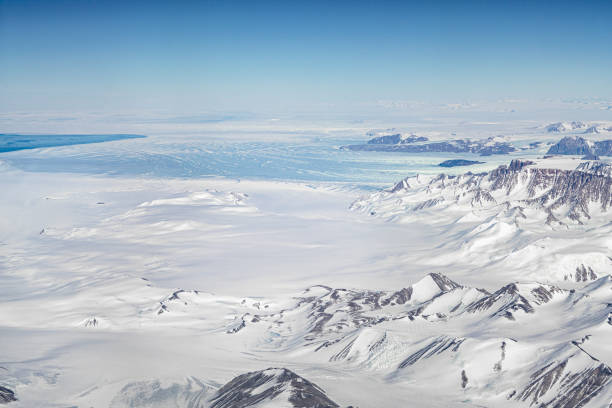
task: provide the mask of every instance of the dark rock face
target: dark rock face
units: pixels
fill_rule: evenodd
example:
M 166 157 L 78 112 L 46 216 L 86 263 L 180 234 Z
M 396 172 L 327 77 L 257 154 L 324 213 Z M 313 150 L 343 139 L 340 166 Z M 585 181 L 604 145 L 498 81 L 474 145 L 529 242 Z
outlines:
M 164 313 L 170 312 L 173 305 L 180 304 L 181 303 L 188 307 L 188 302 L 182 298 L 188 295 L 193 295 L 197 296 L 201 293 L 196 290 L 191 290 L 187 291 L 185 290 L 179 289 L 159 302 L 160 305 L 158 311 L 157 309 L 157 314 L 160 315 Z
M 14 401 L 17 401 L 14 391 L 13 391 L 8 388 L 1 386 L 0 387 L 0 404 L 7 404 Z
M 593 161 L 595 162 L 590 162 L 582 163 L 578 166 L 576 170 L 581 171 L 588 173 L 608 177 L 612 177 L 612 166 L 606 163 L 601 162 L 597 162 Z
M 451 338 L 442 336 L 434 340 L 429 344 L 409 356 L 399 364 L 398 368 L 404 368 L 412 365 L 422 359 L 425 359 L 442 353 L 448 350 L 449 351 L 457 352 L 462 344 L 466 340 L 463 338 Z
M 451 280 L 444 275 L 437 273 L 431 273 L 429 275 L 439 288 L 443 292 L 447 292 L 456 289 L 462 288 L 461 285 Z
M 594 271 L 590 266 L 581 265 L 576 268 L 575 281 L 578 282 L 584 282 L 597 279 L 597 275 Z
M 466 373 L 465 370 L 462 370 L 461 375 L 461 384 L 462 388 L 466 388 L 466 387 L 468 383 L 468 378 Z
M 273 400 L 281 394 L 288 394 L 288 401 L 278 399 L 279 406 L 286 406 L 287 402 L 296 408 L 336 408 L 340 406 L 327 397 L 325 393 L 321 388 L 286 368 L 270 368 L 265 370 L 246 373 L 235 378 L 218 390 L 211 400 L 211 408 L 245 408 L 255 406 L 259 403 Z
M 548 212 L 549 216 L 547 223 L 560 222 L 552 212 L 562 207 L 569 209 L 567 215 L 573 221 L 581 222 L 582 218 L 590 219 L 589 205 L 597 203 L 604 212 L 612 205 L 612 170 L 609 165 L 597 162 L 584 163 L 574 170 L 535 168 L 529 167 L 534 162 L 514 160 L 507 166 L 503 165 L 487 173 L 474 174 L 470 172 L 460 176 L 449 176 L 442 174 L 428 182 L 433 188 L 448 188 L 464 190 L 463 194 L 472 194 L 472 205 L 496 204 L 496 200 L 491 193 L 501 190 L 508 195 L 518 186 L 522 185 L 526 187 L 527 199 L 521 201 L 521 206 L 529 206 L 536 207 Z M 410 188 L 409 180 L 403 180 L 390 190 L 393 194 Z M 414 211 L 434 205 L 441 198 L 436 197 L 416 205 Z
M 562 139 L 554 145 L 552 145 L 546 154 L 578 155 L 584 155 L 593 153 L 589 144 L 586 139 L 577 136 L 573 137 L 568 136 Z
M 553 407 L 575 408 L 582 407 L 588 403 L 593 397 L 599 393 L 612 378 L 612 370 L 606 365 L 602 363 L 577 373 L 570 373 L 564 374 L 568 361 L 568 359 L 556 364 L 552 363 L 535 372 L 531 376 L 531 381 L 515 398 L 524 401 L 531 400 L 530 405 L 544 408 Z M 559 389 L 555 396 L 548 402 L 540 402 L 540 398 L 556 385 Z
M 588 128 L 583 132 L 586 134 L 595 134 L 600 133 L 599 130 L 597 126 L 592 126 Z
M 612 140 L 603 140 L 605 141 L 600 141 L 594 142 L 595 146 L 594 154 L 600 156 L 612 156 Z
M 468 166 L 478 164 L 483 164 L 484 162 L 468 160 L 458 159 L 455 159 L 451 160 L 447 160 L 442 162 L 438 164 L 438 166 L 443 167 L 451 167 L 464 166 Z
M 493 141 L 493 138 L 478 140 L 460 139 L 447 141 L 418 144 L 412 144 L 418 141 L 422 141 L 417 136 L 415 140 L 410 138 L 404 139 L 398 134 L 371 139 L 367 144 L 343 146 L 344 149 L 359 151 L 377 151 L 396 152 L 415 153 L 438 152 L 463 153 L 473 153 L 485 156 L 496 154 L 507 154 L 518 150 L 513 146 L 506 142 Z
M 492 294 L 481 299 L 469 305 L 466 310 L 473 313 L 487 311 L 491 313 L 491 316 L 502 316 L 514 321 L 513 312 L 521 310 L 527 313 L 534 313 L 535 309 L 516 284 L 512 283 L 505 286 Z M 564 293 L 565 291 L 554 286 L 546 285 L 541 285 L 530 290 L 530 295 L 535 299 L 533 303 L 540 304 L 544 304 L 551 300 L 555 293 Z
M 320 335 L 329 332 L 336 332 L 345 329 L 374 326 L 389 320 L 401 318 L 413 319 L 422 312 L 422 308 L 417 307 L 403 311 L 385 312 L 385 308 L 408 303 L 411 299 L 413 294 L 413 287 L 404 288 L 394 292 L 380 291 L 360 291 L 344 289 L 336 289 L 320 286 L 328 292 L 321 296 L 305 297 L 299 299 L 298 307 L 306 306 L 310 311 L 307 318 L 313 323 L 305 340 L 313 340 Z M 429 276 L 438 287 L 440 291 L 438 295 L 463 287 L 440 273 L 430 273 Z M 328 324 L 336 314 L 343 316 L 340 322 Z M 372 311 L 377 311 L 377 315 L 372 315 Z
M 581 155 L 589 157 L 604 156 L 612 156 L 612 140 L 608 140 L 591 142 L 579 136 L 569 137 L 569 136 L 562 139 L 548 150 L 547 154 L 572 155 Z

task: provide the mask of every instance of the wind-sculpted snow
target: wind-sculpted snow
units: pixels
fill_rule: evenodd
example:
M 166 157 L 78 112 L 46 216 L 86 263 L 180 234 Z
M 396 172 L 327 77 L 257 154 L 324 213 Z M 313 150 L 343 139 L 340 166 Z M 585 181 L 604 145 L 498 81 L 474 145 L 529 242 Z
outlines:
M 460 284 L 439 273 L 431 273 L 413 284 L 397 290 L 381 291 L 313 286 L 294 298 L 259 299 L 231 298 L 193 290 L 166 291 L 143 280 L 132 280 L 129 298 L 116 289 L 105 298 L 98 292 L 99 308 L 96 314 L 114 325 L 85 325 L 84 330 L 103 331 L 144 330 L 153 336 L 161 326 L 167 330 L 198 329 L 199 336 L 211 344 L 236 344 L 233 339 L 239 340 L 249 353 L 260 358 L 309 365 L 316 364 L 334 370 L 356 370 L 400 387 L 405 381 L 424 387 L 435 377 L 446 394 L 462 393 L 478 402 L 495 404 L 502 400 L 511 406 L 599 407 L 594 402 L 610 396 L 612 379 L 606 345 L 612 332 L 612 281 L 609 275 L 580 288 L 569 290 L 540 283 L 510 283 L 492 292 Z M 193 377 L 180 381 L 137 380 L 124 384 L 110 403 L 111 407 L 173 406 L 195 408 L 282 406 L 301 407 L 338 407 L 318 386 L 286 369 L 269 369 L 241 375 L 220 388 Z M 76 300 L 71 301 L 76 313 L 88 300 L 85 296 L 81 307 Z M 227 321 L 230 316 L 241 322 L 239 329 L 229 330 L 237 324 Z M 136 319 L 127 310 L 141 308 Z M 155 298 L 165 291 L 169 293 L 156 304 Z M 108 302 L 113 298 L 120 298 L 123 306 Z M 63 323 L 70 326 L 72 319 L 67 315 Z
M 367 191 L 347 186 L 223 180 L 127 180 L 122 178 L 29 174 L 15 171 L 3 179 L 5 212 L 0 247 L 2 298 L 0 304 L 1 349 L 0 378 L 0 391 L 15 398 L 7 406 L 24 407 L 223 407 L 400 406 L 449 407 L 608 407 L 611 401 L 612 269 L 610 209 L 602 206 L 601 181 L 610 178 L 609 167 L 601 162 L 584 162 L 575 171 L 578 159 L 554 158 L 534 162 L 518 161 L 488 173 L 438 177 L 422 176 L 406 179 L 395 187 L 358 200 L 350 213 L 346 205 Z M 545 167 L 563 161 L 563 169 Z M 571 219 L 573 205 L 580 218 Z M 551 212 L 558 222 L 546 222 Z
M 209 397 L 214 391 L 211 387 L 192 377 L 186 379 L 184 383 L 175 382 L 171 384 L 162 384 L 159 380 L 141 381 L 130 383 L 124 386 L 113 399 L 110 404 L 109 408 L 164 408 L 173 407 L 196 408 L 203 408 L 207 407 L 207 401 Z

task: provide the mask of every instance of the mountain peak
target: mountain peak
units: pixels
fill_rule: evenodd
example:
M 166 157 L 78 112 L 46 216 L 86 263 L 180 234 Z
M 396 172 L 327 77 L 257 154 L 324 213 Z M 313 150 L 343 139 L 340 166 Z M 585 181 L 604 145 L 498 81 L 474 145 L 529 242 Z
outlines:
M 290 370 L 285 368 L 269 368 L 264 370 L 251 372 L 237 376 L 218 390 L 211 400 L 211 408 L 236 408 L 259 407 L 272 402 L 277 406 L 324 408 L 336 408 L 340 406 L 329 399 L 321 388 Z

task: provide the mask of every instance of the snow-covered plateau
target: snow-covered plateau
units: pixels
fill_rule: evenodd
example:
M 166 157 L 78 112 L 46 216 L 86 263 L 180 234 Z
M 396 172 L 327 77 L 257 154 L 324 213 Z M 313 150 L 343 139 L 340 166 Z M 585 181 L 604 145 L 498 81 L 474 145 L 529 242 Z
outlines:
M 199 143 L 193 135 L 173 142 L 159 135 L 100 143 L 21 150 L 0 154 L 0 405 L 11 407 L 329 408 L 428 407 L 612 407 L 612 174 L 609 156 L 587 161 L 583 151 L 554 150 L 564 136 L 564 146 L 603 146 L 612 136 L 608 121 L 511 124 L 492 131 L 478 127 L 386 129 L 329 130 L 306 142 L 296 140 L 290 145 L 273 142 Z M 447 142 L 469 147 L 466 152 L 404 153 L 393 151 L 342 150 L 365 134 L 374 140 L 369 146 Z M 480 151 L 491 146 L 513 147 L 496 156 L 475 156 L 468 136 L 474 133 Z M 475 159 L 484 161 L 465 168 L 440 168 L 440 161 Z

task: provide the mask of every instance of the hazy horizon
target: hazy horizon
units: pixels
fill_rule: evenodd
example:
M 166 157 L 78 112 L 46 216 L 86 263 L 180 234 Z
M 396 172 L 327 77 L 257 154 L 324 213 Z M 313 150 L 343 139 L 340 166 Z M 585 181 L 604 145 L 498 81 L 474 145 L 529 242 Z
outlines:
M 384 106 L 408 106 L 412 104 L 462 104 L 474 101 L 494 101 L 502 99 L 555 100 L 585 98 L 610 102 L 612 54 L 607 50 L 612 39 L 612 3 L 598 0 L 574 5 L 568 2 L 497 3 L 487 2 L 436 2 L 425 4 L 386 2 L 375 4 L 363 2 L 307 3 L 191 2 L 43 1 L 0 1 L 0 45 L 2 60 L 0 71 L 0 108 L 4 111 L 107 111 L 238 112 L 293 113 L 317 111 L 362 112 Z

